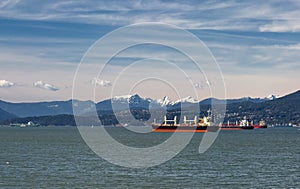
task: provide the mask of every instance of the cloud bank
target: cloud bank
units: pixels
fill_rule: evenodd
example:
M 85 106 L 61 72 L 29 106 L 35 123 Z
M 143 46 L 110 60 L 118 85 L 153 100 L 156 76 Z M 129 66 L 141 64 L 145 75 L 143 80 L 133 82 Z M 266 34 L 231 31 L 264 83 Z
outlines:
M 90 82 L 94 85 L 106 87 L 110 87 L 112 84 L 112 82 L 108 80 L 101 80 L 97 78 L 95 78 Z
M 6 88 L 11 87 L 15 85 L 15 83 L 5 80 L 0 80 L 0 87 L 2 88 Z
M 44 89 L 52 91 L 56 91 L 60 89 L 50 84 L 42 82 L 43 81 L 38 81 L 33 84 L 33 85 L 38 88 Z

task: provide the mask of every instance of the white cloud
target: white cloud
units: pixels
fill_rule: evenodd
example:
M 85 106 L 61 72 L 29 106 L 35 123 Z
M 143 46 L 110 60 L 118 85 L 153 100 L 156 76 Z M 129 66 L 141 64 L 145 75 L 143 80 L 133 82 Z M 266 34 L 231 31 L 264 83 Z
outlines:
M 300 20 L 296 19 L 297 20 L 274 21 L 270 24 L 266 24 L 262 26 L 259 27 L 259 30 L 262 32 L 299 32 L 300 30 Z
M 11 87 L 15 85 L 15 83 L 5 80 L 0 80 L 0 88 L 4 88 Z
M 20 0 L 4 0 L 0 2 L 0 8 L 7 8 L 15 6 Z
M 202 81 L 198 83 L 194 83 L 194 87 L 200 89 L 204 89 L 205 87 L 205 86 Z
M 96 85 L 106 87 L 110 87 L 112 84 L 112 82 L 108 80 L 101 80 L 97 78 L 95 78 L 90 82 L 94 85 Z
M 298 44 L 281 45 L 272 45 L 264 46 L 260 45 L 254 46 L 254 48 L 261 49 L 274 49 L 289 50 L 294 50 L 299 51 L 300 49 L 300 43 L 296 43 Z
M 194 87 L 198 89 L 202 89 L 201 90 L 212 86 L 212 82 L 208 80 L 200 80 L 202 81 L 193 83 Z
M 50 84 L 45 83 L 41 81 L 38 81 L 33 84 L 34 86 L 39 88 L 48 90 L 52 91 L 56 91 L 60 89 Z

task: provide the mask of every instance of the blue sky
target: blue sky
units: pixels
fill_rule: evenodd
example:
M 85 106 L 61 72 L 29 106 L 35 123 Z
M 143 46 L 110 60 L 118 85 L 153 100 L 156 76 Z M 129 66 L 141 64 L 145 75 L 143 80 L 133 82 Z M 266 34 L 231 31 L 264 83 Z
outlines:
M 228 97 L 233 98 L 245 96 L 262 97 L 272 94 L 283 95 L 299 89 L 300 53 L 300 2 L 296 0 L 292 1 L 189 1 L 96 1 L 47 1 L 28 0 L 24 1 L 12 0 L 2 0 L 0 6 L 0 99 L 12 101 L 66 100 L 71 98 L 74 73 L 82 57 L 94 42 L 109 32 L 126 25 L 144 22 L 160 22 L 175 25 L 192 33 L 204 42 L 212 52 L 220 67 L 224 76 Z M 97 85 L 100 96 L 95 99 L 100 100 L 107 96 L 101 96 L 102 91 L 108 90 L 112 87 L 111 78 L 102 78 L 94 80 L 88 78 L 78 86 Z M 166 51 L 158 48 L 159 52 L 150 48 L 147 53 L 142 50 L 134 51 L 121 58 L 118 64 L 125 66 L 127 61 L 150 52 L 161 53 Z M 169 94 L 157 93 L 143 95 L 158 98 Z M 197 87 L 201 94 L 205 94 L 201 98 L 206 97 L 205 87 Z M 89 99 L 84 93 L 79 98 Z M 204 80 L 197 80 L 195 84 L 201 84 Z M 165 69 L 158 66 L 154 69 Z M 182 84 L 178 83 L 178 88 Z

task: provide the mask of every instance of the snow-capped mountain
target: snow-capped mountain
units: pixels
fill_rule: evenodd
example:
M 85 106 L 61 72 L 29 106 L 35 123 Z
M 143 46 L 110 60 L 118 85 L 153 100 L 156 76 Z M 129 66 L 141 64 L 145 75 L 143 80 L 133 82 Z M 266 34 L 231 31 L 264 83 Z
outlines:
M 193 104 L 198 103 L 200 102 L 190 96 L 174 101 L 171 101 L 168 96 L 165 96 L 161 99 L 157 99 L 145 98 L 141 97 L 137 94 L 133 94 L 135 95 L 129 95 L 117 96 L 110 99 L 105 100 L 98 103 L 97 104 L 97 109 L 102 110 L 110 110 L 114 109 L 115 110 L 119 110 L 128 109 L 128 107 L 133 108 L 131 107 L 139 108 L 143 108 L 147 109 L 150 105 L 153 108 L 157 108 L 171 106 L 180 104 Z
M 120 96 L 116 96 L 111 99 L 112 101 L 119 102 L 129 102 L 129 99 L 134 95 L 124 95 Z
M 144 98 L 139 96 L 138 94 L 132 94 L 134 95 L 130 95 L 116 96 L 110 99 L 102 101 L 97 104 L 98 108 L 96 109 L 100 109 L 105 110 L 109 109 L 113 106 L 114 109 L 128 109 L 129 105 L 130 107 L 141 108 L 147 108 L 150 106 L 149 105 L 153 108 L 165 107 L 170 106 L 178 106 L 182 105 L 187 106 L 199 103 L 203 105 L 207 105 L 212 103 L 212 102 L 221 104 L 225 103 L 229 104 L 249 101 L 247 102 L 259 103 L 264 102 L 269 100 L 273 100 L 279 97 L 279 96 L 274 95 L 270 95 L 266 97 L 262 98 L 258 98 L 244 97 L 237 99 L 231 99 L 223 100 L 210 98 L 200 101 L 190 96 L 188 96 L 184 98 L 173 101 L 167 96 L 162 97 L 164 98 L 158 99 Z
M 275 95 L 269 95 L 269 96 L 261 98 L 254 98 L 247 96 L 249 97 L 244 97 L 237 99 L 227 99 L 226 102 L 228 104 L 236 103 L 241 102 L 246 102 L 246 101 L 248 102 L 259 103 L 267 101 L 276 99 L 280 97 L 281 96 Z M 220 102 L 225 101 L 223 100 L 218 100 L 218 99 L 216 100 Z
M 146 109 L 153 108 L 151 109 L 168 108 L 177 108 L 181 106 L 189 107 L 190 106 L 197 105 L 198 102 L 202 105 L 208 105 L 212 103 L 212 101 L 215 103 L 225 103 L 229 104 L 248 101 L 249 102 L 259 103 L 272 100 L 279 98 L 279 96 L 275 95 L 270 95 L 266 97 L 262 98 L 256 98 L 246 97 L 238 99 L 234 99 L 220 100 L 211 98 L 203 100 L 200 102 L 192 97 L 189 96 L 178 100 L 173 101 L 168 97 L 166 96 L 160 99 L 156 99 L 146 98 L 141 97 L 137 94 L 130 95 L 116 96 L 110 99 L 104 100 L 96 104 L 97 110 L 101 110 L 108 113 L 114 110 L 126 110 L 129 108 Z M 70 101 L 56 101 L 48 102 L 26 103 L 12 103 L 8 102 L 0 101 L 0 108 L 5 111 L 13 114 L 19 117 L 41 116 L 48 115 L 73 114 L 72 103 L 75 107 L 79 103 L 86 109 L 82 109 L 83 112 L 88 112 L 90 108 L 95 103 L 91 101 L 68 100 Z
M 199 103 L 199 101 L 190 96 L 183 98 L 173 102 L 170 103 L 173 105 L 179 103 L 190 103 L 194 104 L 195 103 Z
M 144 100 L 149 102 L 150 103 L 155 103 L 162 106 L 173 105 L 180 103 L 199 103 L 199 101 L 190 96 L 188 96 L 184 98 L 174 101 L 171 101 L 168 96 L 165 96 L 161 99 L 142 98 L 140 97 L 136 94 L 134 95 L 132 95 L 137 97 L 138 97 Z M 128 98 L 132 98 L 132 96 L 130 97 Z
M 171 101 L 168 96 L 165 96 L 161 99 L 157 99 L 145 98 L 141 97 L 137 94 L 133 94 L 135 95 L 128 95 L 116 96 L 110 99 L 112 103 L 131 103 L 136 102 L 134 103 L 142 102 L 146 102 L 162 106 L 172 105 L 180 103 L 199 103 L 199 101 L 190 96 L 174 101 Z

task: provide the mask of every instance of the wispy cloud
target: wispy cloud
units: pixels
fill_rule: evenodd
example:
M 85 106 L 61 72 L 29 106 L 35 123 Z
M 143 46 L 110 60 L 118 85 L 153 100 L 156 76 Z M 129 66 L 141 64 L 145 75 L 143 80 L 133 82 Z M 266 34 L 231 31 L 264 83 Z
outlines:
M 157 0 L 149 1 L 138 0 L 134 1 L 123 1 L 119 0 L 107 1 L 95 1 L 91 0 L 83 1 L 70 0 L 62 1 L 57 0 L 49 1 L 30 0 L 26 1 L 12 0 L 1 0 L 0 5 L 0 20 L 2 28 L 0 32 L 0 42 L 4 44 L 0 48 L 0 77 L 16 82 L 1 80 L 0 87 L 18 86 L 8 90 L 2 90 L 9 98 L 14 95 L 24 99 L 24 93 L 11 93 L 11 90 L 28 91 L 28 98 L 42 98 L 42 95 L 56 97 L 66 96 L 70 93 L 61 81 L 69 79 L 70 83 L 66 81 L 66 85 L 70 85 L 74 71 L 83 54 L 94 41 L 120 26 L 141 22 L 161 22 L 169 24 L 173 24 L 190 31 L 202 40 L 211 50 L 227 78 L 232 78 L 239 80 L 234 88 L 238 88 L 238 83 L 248 82 L 249 88 L 256 88 L 257 82 L 251 82 L 246 78 L 242 81 L 239 77 L 246 75 L 263 75 L 260 84 L 268 83 L 270 76 L 282 75 L 293 80 L 297 80 L 299 76 L 300 44 L 299 34 L 300 30 L 300 2 L 296 0 L 252 1 L 218 0 L 214 1 L 206 0 L 201 1 L 191 0 L 183 2 L 178 0 L 172 1 Z M 119 54 L 110 63 L 102 79 L 92 78 L 87 77 L 82 80 L 82 87 L 94 85 L 102 88 L 112 86 L 113 76 L 124 67 L 137 60 L 151 58 L 170 60 L 175 60 L 184 69 L 191 64 L 185 64 L 186 58 L 173 53 L 169 50 L 155 47 L 144 50 L 129 49 Z M 183 47 L 193 47 L 194 41 L 190 43 L 177 37 L 171 32 L 167 32 L 167 35 L 161 35 L 162 31 L 148 30 L 146 32 L 131 32 L 132 38 L 128 35 L 115 38 L 115 43 L 109 43 L 109 47 L 91 57 L 91 63 L 86 70 L 94 70 L 96 65 L 101 64 L 110 53 L 114 46 L 118 46 L 124 40 L 137 41 L 150 33 L 166 40 L 172 39 L 174 45 L 176 41 Z M 170 66 L 162 63 L 155 67 L 151 61 L 143 62 L 143 70 L 147 71 L 156 69 L 165 72 Z M 209 86 L 204 80 L 198 79 L 192 82 L 200 93 Z M 35 87 L 59 92 L 45 94 L 43 90 L 35 90 Z M 138 67 L 134 67 L 136 74 L 141 74 Z M 21 86 L 20 81 L 26 84 Z M 59 88 L 55 86 L 59 82 Z M 53 84 L 41 82 L 46 81 Z
M 38 88 L 44 89 L 52 91 L 56 91 L 60 89 L 50 84 L 42 82 L 43 81 L 38 81 L 33 84 L 33 85 Z
M 40 1 L 37 3 L 33 3 L 30 1 L 6 1 L 0 5 L 1 11 L 0 16 L 11 18 L 33 20 L 51 20 L 73 22 L 90 23 L 97 24 L 99 23 L 113 25 L 123 25 L 145 21 L 149 21 L 153 22 L 157 21 L 164 22 L 171 24 L 175 24 L 181 27 L 187 28 L 231 30 L 230 29 L 280 32 L 285 31 L 299 31 L 299 22 L 300 14 L 299 9 L 300 5 L 299 1 L 290 1 L 286 2 L 274 1 L 268 1 L 264 2 L 258 1 L 242 1 L 238 2 L 232 1 L 194 1 L 182 2 L 176 1 L 168 2 L 156 0 L 150 2 L 146 1 L 87 1 L 83 2 L 70 0 L 71 1 Z M 34 7 L 34 4 L 39 4 L 39 7 Z M 282 25 L 290 27 L 280 27 Z
M 11 87 L 15 85 L 15 83 L 5 80 L 0 80 L 0 88 L 6 88 Z
M 196 82 L 198 83 L 194 83 L 194 87 L 198 89 L 204 89 L 205 87 L 204 83 L 202 82 Z
M 278 72 L 284 68 L 286 72 L 292 72 L 297 73 L 300 67 L 299 61 L 300 59 L 299 51 L 300 49 L 300 44 L 286 44 L 280 43 L 282 44 L 266 45 L 268 44 L 246 45 L 236 45 L 224 44 L 220 46 L 213 46 L 213 51 L 224 72 L 238 74 L 243 74 L 251 72 L 253 74 L 258 74 L 264 72 L 273 73 L 278 71 Z
M 99 86 L 108 87 L 110 87 L 112 84 L 112 82 L 108 80 L 101 80 L 97 78 L 94 78 L 91 82 L 91 84 Z
M 16 5 L 20 0 L 4 0 L 0 2 L 0 8 L 10 8 Z
M 266 24 L 264 25 L 259 27 L 259 30 L 262 32 L 300 32 L 300 19 L 295 19 L 297 20 L 292 20 L 274 21 L 270 24 Z

